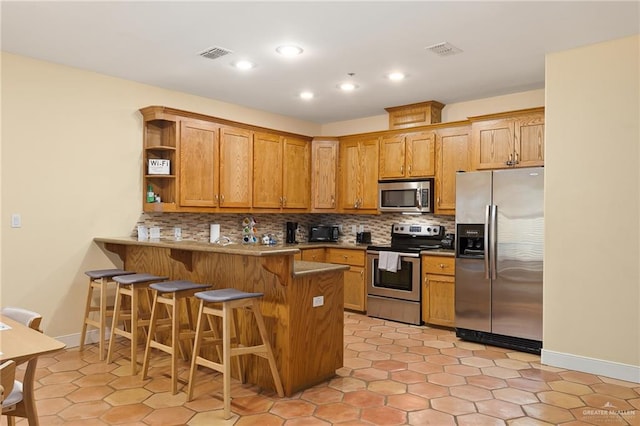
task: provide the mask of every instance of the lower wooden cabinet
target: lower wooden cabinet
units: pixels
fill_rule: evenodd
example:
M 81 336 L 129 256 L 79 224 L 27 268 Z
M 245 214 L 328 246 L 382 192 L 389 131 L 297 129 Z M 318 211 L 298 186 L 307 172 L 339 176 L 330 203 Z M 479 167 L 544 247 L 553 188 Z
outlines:
M 344 272 L 344 308 L 355 311 L 362 312 L 366 311 L 365 255 L 365 251 L 360 249 L 336 248 L 301 248 L 299 253 L 293 257 L 297 260 L 322 262 L 346 265 L 350 266 L 350 269 Z
M 325 248 L 311 248 L 309 249 L 305 249 L 301 250 L 301 260 L 308 261 L 321 262 L 325 262 Z
M 338 264 L 349 265 L 350 269 L 344 273 L 344 307 L 347 309 L 362 312 L 366 311 L 366 295 L 365 272 L 365 251 L 360 249 L 330 248 L 326 248 L 325 262 Z
M 423 273 L 422 294 L 422 318 L 425 323 L 450 327 L 455 327 L 455 258 L 450 256 L 429 256 L 422 256 L 422 269 Z

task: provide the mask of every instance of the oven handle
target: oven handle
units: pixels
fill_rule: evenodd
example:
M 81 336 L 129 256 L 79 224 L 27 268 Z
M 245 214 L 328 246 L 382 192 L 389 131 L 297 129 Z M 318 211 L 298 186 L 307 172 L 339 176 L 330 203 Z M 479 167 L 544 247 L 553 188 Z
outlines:
M 403 253 L 399 252 L 401 259 L 402 257 L 419 258 L 421 254 L 417 253 Z M 380 253 L 380 251 L 371 251 L 367 250 L 367 254 L 375 255 L 379 255 Z

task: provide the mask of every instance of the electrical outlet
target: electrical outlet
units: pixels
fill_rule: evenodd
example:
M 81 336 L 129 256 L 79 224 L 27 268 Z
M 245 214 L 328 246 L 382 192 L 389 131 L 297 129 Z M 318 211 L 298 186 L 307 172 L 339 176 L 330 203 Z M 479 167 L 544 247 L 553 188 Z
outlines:
M 356 234 L 357 232 L 357 227 L 356 225 L 352 225 L 351 228 L 351 230 L 352 234 Z
M 359 226 L 359 232 L 364 232 L 364 226 L 365 225 L 361 224 Z
M 317 297 L 313 297 L 313 299 L 312 306 L 315 307 L 323 306 L 324 304 L 324 297 L 322 296 L 315 296 Z
M 20 228 L 21 226 L 21 215 L 19 214 L 12 214 L 11 219 L 11 227 L 14 228 Z

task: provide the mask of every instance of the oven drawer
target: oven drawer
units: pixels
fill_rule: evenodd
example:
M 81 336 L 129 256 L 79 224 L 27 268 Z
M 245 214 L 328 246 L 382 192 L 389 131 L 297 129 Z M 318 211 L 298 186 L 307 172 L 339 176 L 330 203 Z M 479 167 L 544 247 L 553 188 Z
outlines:
M 428 255 L 422 257 L 423 274 L 451 275 L 455 275 L 455 258 L 447 256 L 434 256 Z
M 326 251 L 326 255 L 325 262 L 329 263 L 333 263 L 349 265 L 356 266 L 365 266 L 365 250 L 351 249 L 329 248 Z

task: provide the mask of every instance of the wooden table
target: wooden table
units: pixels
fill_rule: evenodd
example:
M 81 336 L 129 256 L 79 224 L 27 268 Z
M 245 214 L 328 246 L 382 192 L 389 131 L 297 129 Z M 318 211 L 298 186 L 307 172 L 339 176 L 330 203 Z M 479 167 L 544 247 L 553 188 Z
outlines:
M 32 426 L 38 424 L 34 393 L 34 383 L 37 360 L 40 355 L 51 353 L 63 349 L 65 344 L 26 326 L 7 317 L 0 315 L 0 322 L 12 328 L 0 330 L 0 362 L 4 362 L 8 360 L 13 360 L 18 364 L 27 362 L 23 383 L 23 404 L 19 404 L 17 409 L 13 414 L 18 417 L 28 417 L 36 419 L 35 423 L 28 423 Z

